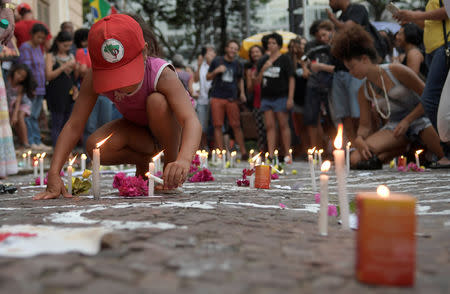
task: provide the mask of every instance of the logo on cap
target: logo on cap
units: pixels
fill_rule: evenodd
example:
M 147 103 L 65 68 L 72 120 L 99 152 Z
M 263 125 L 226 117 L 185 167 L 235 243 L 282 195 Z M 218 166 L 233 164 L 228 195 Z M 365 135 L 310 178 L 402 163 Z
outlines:
M 123 58 L 124 54 L 124 48 L 121 42 L 115 39 L 108 39 L 106 40 L 105 40 L 101 48 L 102 55 L 105 60 L 111 63 L 115 63 L 120 61 Z

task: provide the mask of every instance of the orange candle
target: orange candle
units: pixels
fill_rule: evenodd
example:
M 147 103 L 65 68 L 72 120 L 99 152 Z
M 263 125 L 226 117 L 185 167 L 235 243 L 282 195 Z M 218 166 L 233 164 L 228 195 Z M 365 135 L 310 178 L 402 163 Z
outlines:
M 398 163 L 397 165 L 398 167 L 402 167 L 406 168 L 407 164 L 407 158 L 403 156 L 399 156 L 401 157 L 398 157 Z
M 255 166 L 255 179 L 254 186 L 255 188 L 264 189 L 269 189 L 270 187 L 270 182 L 271 176 L 270 172 L 271 168 L 269 165 L 257 165 L 259 166 Z
M 377 188 L 377 193 L 373 192 L 359 192 L 356 197 L 358 221 L 357 242 L 356 275 L 358 280 L 365 283 L 374 284 L 402 286 L 413 286 L 415 277 L 415 236 L 416 222 L 415 209 L 416 199 L 405 194 L 391 194 L 386 186 L 381 186 Z

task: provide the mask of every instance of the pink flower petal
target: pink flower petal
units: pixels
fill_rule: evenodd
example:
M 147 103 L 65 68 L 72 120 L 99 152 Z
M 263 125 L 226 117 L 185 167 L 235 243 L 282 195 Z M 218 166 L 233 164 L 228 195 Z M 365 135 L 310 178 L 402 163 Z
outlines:
M 329 205 L 328 208 L 328 215 L 331 216 L 337 216 L 337 207 L 334 205 Z
M 286 207 L 287 206 L 281 203 L 279 203 L 279 205 L 281 209 L 285 209 Z
M 313 196 L 315 196 L 315 203 L 318 204 L 320 203 L 320 193 L 317 193 Z

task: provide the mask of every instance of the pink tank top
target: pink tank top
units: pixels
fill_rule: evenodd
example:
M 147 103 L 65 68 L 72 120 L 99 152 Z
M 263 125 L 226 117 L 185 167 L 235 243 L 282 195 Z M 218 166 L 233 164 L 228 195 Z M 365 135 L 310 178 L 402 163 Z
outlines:
M 141 87 L 134 93 L 130 95 L 120 95 L 115 91 L 111 91 L 103 94 L 113 102 L 118 110 L 123 116 L 126 119 L 136 124 L 143 126 L 148 126 L 148 117 L 146 109 L 146 105 L 147 97 L 154 92 L 157 91 L 157 86 L 159 78 L 164 68 L 169 67 L 175 72 L 176 72 L 174 67 L 166 61 L 160 58 L 148 57 L 146 61 L 144 77 Z

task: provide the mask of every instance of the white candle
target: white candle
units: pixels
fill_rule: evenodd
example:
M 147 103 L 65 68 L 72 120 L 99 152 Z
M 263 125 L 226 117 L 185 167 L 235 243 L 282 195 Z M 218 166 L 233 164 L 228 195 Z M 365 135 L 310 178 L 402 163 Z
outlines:
M 226 150 L 222 150 L 222 164 L 224 170 L 226 167 Z
M 30 149 L 27 153 L 27 168 L 31 168 L 31 153 L 32 153 Z
M 93 190 L 93 195 L 95 200 L 99 200 L 100 198 L 100 147 L 112 136 L 112 132 L 110 135 L 101 141 L 96 144 L 96 146 L 93 150 L 92 168 Z
M 315 151 L 314 149 L 314 166 L 315 166 L 317 165 L 320 170 L 320 165 L 318 165 L 319 161 L 318 163 L 318 149 L 317 151 L 316 147 L 314 147 Z
M 254 155 L 253 155 L 255 151 L 253 150 L 255 149 L 251 149 L 249 153 L 249 157 L 250 159 L 253 158 Z
M 419 155 L 420 154 L 424 151 L 421 149 L 422 150 L 417 150 L 415 153 L 415 157 L 416 165 L 419 169 L 420 168 L 420 164 Z
M 36 178 L 38 175 L 38 164 L 39 164 L 38 160 L 34 160 L 33 162 L 34 172 L 34 177 Z
M 160 159 L 163 154 L 164 150 L 162 150 L 162 151 L 155 155 L 152 159 L 153 163 L 154 161 L 155 167 L 155 173 L 157 173 L 162 170 L 161 167 L 161 161 Z
M 232 152 L 231 153 L 231 159 L 230 161 L 231 167 L 235 167 L 235 162 L 237 153 L 238 152 L 234 151 Z
M 99 200 L 100 198 L 100 149 L 97 147 L 93 149 L 92 172 L 93 188 L 93 193 L 94 199 Z
M 275 150 L 274 153 L 274 166 L 275 166 L 279 165 L 278 152 L 278 150 Z
M 85 172 L 84 171 L 86 168 L 86 162 L 87 156 L 84 154 L 82 154 L 81 157 L 81 172 Z
M 164 183 L 163 179 L 160 178 L 155 176 L 156 175 L 150 174 L 148 174 L 149 177 L 153 179 L 156 183 L 163 185 L 164 185 Z
M 265 155 L 265 164 L 269 164 L 269 162 L 267 161 L 269 161 L 268 157 L 269 159 L 269 152 L 266 152 Z
M 317 189 L 315 175 L 314 165 L 313 154 L 314 150 L 313 149 L 309 149 L 308 152 L 308 157 L 310 172 L 311 179 L 312 185 L 312 192 L 314 193 Z
M 44 185 L 44 159 L 46 154 L 45 152 L 40 156 L 39 160 L 40 168 L 40 186 L 43 187 Z
M 350 152 L 351 142 L 348 142 L 346 146 L 346 169 L 348 175 L 350 171 Z
M 342 224 L 342 228 L 345 230 L 349 230 L 349 205 L 347 197 L 346 186 L 345 158 L 345 151 L 341 149 L 343 141 L 343 125 L 339 123 L 338 133 L 334 142 L 335 150 L 333 151 L 338 189 L 339 204 L 340 208 L 340 212 Z
M 212 156 L 211 160 L 214 164 L 216 161 L 216 151 L 214 150 L 212 150 Z
M 318 152 L 319 163 L 319 167 L 323 166 L 322 165 L 322 153 L 325 151 L 322 149 L 321 148 Z
M 154 179 L 149 175 L 153 175 L 155 170 L 155 166 L 153 162 L 150 162 L 149 164 L 148 181 L 148 196 L 150 197 L 154 196 Z
M 72 176 L 73 168 L 72 166 L 77 156 L 77 154 L 73 159 L 69 161 L 69 166 L 68 164 L 67 171 L 68 191 L 69 194 L 72 194 Z
M 25 170 L 26 166 L 27 168 L 26 163 L 26 159 L 27 155 L 28 154 L 24 153 L 22 155 L 23 159 L 22 162 L 22 166 Z
M 290 163 L 293 163 L 293 150 L 291 149 L 289 149 Z
M 321 165 L 321 169 L 322 173 L 320 176 L 320 202 L 319 223 L 318 221 L 319 227 L 319 234 L 326 236 L 328 233 L 328 184 L 329 176 L 326 174 L 331 166 L 331 162 L 327 160 Z

